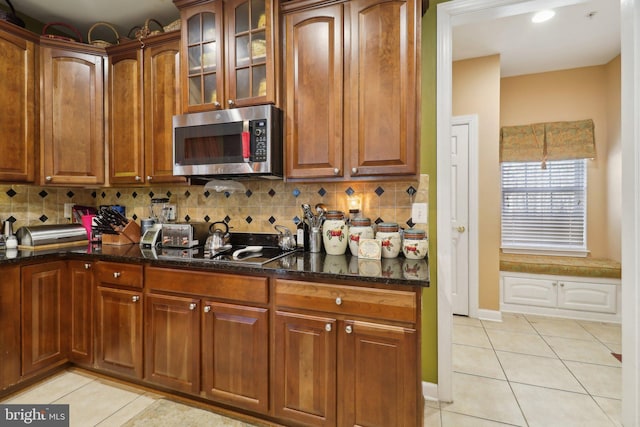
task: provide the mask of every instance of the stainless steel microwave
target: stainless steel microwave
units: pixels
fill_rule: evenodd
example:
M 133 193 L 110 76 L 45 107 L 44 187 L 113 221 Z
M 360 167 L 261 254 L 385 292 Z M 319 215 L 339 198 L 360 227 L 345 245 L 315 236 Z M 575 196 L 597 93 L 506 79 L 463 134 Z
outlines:
M 249 176 L 282 177 L 283 171 L 282 133 L 281 111 L 272 104 L 239 108 L 177 115 L 173 117 L 173 174 L 180 176 L 206 177 L 215 176 Z

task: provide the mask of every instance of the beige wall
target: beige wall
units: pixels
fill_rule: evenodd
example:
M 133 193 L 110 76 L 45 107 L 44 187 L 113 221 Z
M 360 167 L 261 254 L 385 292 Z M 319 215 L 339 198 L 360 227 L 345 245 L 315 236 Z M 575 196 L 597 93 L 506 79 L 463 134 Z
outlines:
M 479 118 L 479 303 L 480 309 L 499 310 L 500 187 L 498 152 L 499 146 L 499 130 L 500 126 L 552 121 L 575 120 L 590 118 L 595 122 L 597 159 L 588 161 L 587 244 L 592 256 L 620 260 L 621 246 L 621 160 L 620 137 L 620 57 L 613 59 L 610 63 L 600 66 L 504 78 L 500 79 L 499 55 L 453 62 L 453 115 L 477 114 Z
M 612 64 L 505 78 L 501 79 L 501 126 L 529 124 L 538 122 L 593 119 L 595 124 L 596 152 L 596 160 L 588 160 L 587 229 L 587 247 L 593 257 L 600 257 L 620 259 L 620 143 L 619 137 L 620 119 L 620 75 L 619 60 L 614 60 Z
M 452 71 L 453 85 L 453 115 L 478 114 L 479 148 L 479 181 L 478 229 L 479 247 L 479 309 L 499 310 L 499 258 L 500 236 L 500 183 L 498 142 L 499 138 L 500 108 L 500 55 L 454 62 Z

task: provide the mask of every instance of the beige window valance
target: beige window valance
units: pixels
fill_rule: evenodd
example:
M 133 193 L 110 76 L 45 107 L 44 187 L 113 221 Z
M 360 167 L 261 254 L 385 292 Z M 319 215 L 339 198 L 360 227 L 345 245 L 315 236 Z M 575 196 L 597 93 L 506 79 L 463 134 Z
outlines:
M 539 161 L 544 162 L 548 160 L 563 160 L 589 158 L 595 158 L 594 122 L 590 119 L 586 120 L 542 123 L 518 126 L 507 126 L 501 128 L 500 145 L 500 162 L 516 162 Z

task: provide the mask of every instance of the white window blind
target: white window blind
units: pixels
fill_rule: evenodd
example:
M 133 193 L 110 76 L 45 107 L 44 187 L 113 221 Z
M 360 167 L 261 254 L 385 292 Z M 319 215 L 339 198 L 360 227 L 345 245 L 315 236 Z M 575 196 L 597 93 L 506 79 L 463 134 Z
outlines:
M 501 163 L 502 185 L 502 248 L 518 249 L 586 251 L 586 159 L 574 160 L 548 161 L 546 169 L 541 169 L 541 162 L 505 162 Z

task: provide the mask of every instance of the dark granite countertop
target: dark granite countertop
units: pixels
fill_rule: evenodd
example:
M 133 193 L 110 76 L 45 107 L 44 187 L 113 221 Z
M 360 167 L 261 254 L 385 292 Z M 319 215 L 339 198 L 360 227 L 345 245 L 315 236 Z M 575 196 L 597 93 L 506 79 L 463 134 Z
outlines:
M 55 249 L 21 250 L 0 249 L 0 266 L 6 265 L 46 261 L 56 259 L 102 260 L 115 262 L 140 263 L 163 267 L 204 270 L 245 274 L 261 274 L 280 277 L 292 277 L 304 280 L 345 280 L 392 285 L 429 286 L 429 268 L 427 260 L 410 260 L 401 256 L 393 259 L 371 260 L 359 259 L 350 255 L 331 255 L 298 251 L 262 265 L 252 265 L 218 262 L 186 255 L 167 256 L 150 249 L 142 249 L 137 245 L 114 246 L 108 245 L 90 245 L 85 246 Z

